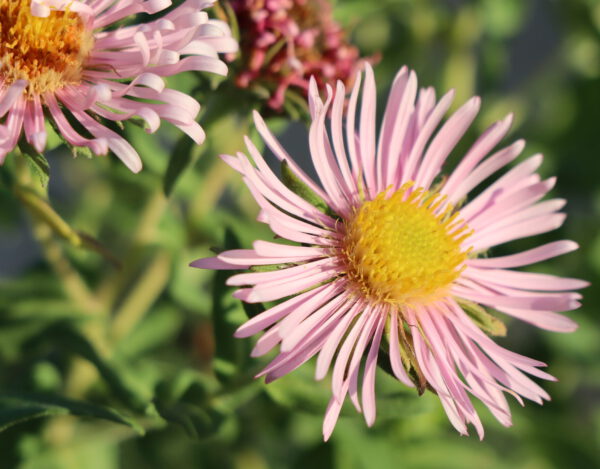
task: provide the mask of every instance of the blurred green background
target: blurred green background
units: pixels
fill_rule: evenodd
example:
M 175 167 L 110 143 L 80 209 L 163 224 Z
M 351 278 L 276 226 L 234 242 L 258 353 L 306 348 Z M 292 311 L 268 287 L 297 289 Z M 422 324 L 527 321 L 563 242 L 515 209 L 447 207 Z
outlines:
M 365 55 L 382 54 L 376 70 L 381 110 L 392 78 L 403 63 L 416 70 L 422 85 L 434 85 L 440 95 L 449 88 L 457 89 L 456 108 L 475 93 L 483 97 L 482 112 L 456 154 L 465 149 L 486 126 L 513 110 L 517 117 L 507 143 L 522 137 L 528 139 L 525 154 L 545 153 L 542 176 L 559 176 L 553 195 L 568 198 L 568 220 L 559 231 L 497 249 L 496 254 L 512 252 L 551 240 L 572 238 L 582 246 L 579 251 L 535 267 L 539 270 L 591 280 L 581 309 L 569 314 L 581 325 L 576 333 L 564 335 L 541 331 L 514 320 L 501 343 L 513 351 L 545 361 L 559 382 L 543 384 L 554 400 L 541 407 L 529 402 L 524 409 L 512 401 L 514 427 L 505 429 L 481 408 L 487 437 L 461 437 L 452 429 L 435 395 L 417 396 L 378 370 L 378 420 L 370 430 L 353 410 L 344 411 L 330 442 L 322 444 L 321 420 L 329 398 L 328 383 L 314 383 L 311 364 L 268 386 L 251 378 L 267 360 L 249 358 L 252 340 L 233 340 L 231 333 L 247 314 L 222 285 L 226 275 L 188 268 L 188 262 L 210 253 L 210 246 L 249 246 L 253 239 L 273 237 L 265 226 L 254 221 L 257 211 L 248 193 L 215 155 L 242 150 L 241 135 L 248 126 L 246 107 L 206 122 L 207 142 L 198 148 L 167 125 L 151 137 L 130 123 L 125 128 L 146 165 L 141 174 L 132 176 L 115 158 L 73 159 L 60 148 L 48 154 L 51 167 L 49 194 L 53 206 L 72 229 L 85 233 L 103 245 L 90 250 L 74 247 L 28 216 L 8 187 L 0 184 L 0 430 L 0 468 L 46 469 L 283 468 L 466 468 L 555 469 L 600 467 L 600 296 L 594 286 L 600 273 L 600 186 L 597 182 L 600 151 L 600 0 L 337 0 L 335 13 Z M 195 93 L 208 111 L 223 110 L 213 82 L 187 73 L 169 81 L 172 87 Z M 275 117 L 270 121 L 298 159 L 306 152 L 304 126 Z M 12 160 L 1 171 L 22 171 Z

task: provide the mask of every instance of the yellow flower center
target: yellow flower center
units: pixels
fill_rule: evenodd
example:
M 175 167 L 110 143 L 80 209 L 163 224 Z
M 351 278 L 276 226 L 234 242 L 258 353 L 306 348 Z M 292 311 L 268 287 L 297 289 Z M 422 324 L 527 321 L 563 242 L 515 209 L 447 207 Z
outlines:
M 345 232 L 342 248 L 342 258 L 348 278 L 361 295 L 374 302 L 412 306 L 426 304 L 442 297 L 464 268 L 464 262 L 470 250 L 461 250 L 461 244 L 472 233 L 463 221 L 457 220 L 458 214 L 451 206 L 441 209 L 443 198 L 439 194 L 418 188 L 411 191 L 413 183 L 407 183 L 388 198 L 386 192 L 380 193 L 374 200 L 365 202 L 350 219 L 344 222 Z
M 20 79 L 26 80 L 28 84 L 27 92 L 29 96 L 54 91 L 68 84 L 80 83 L 82 77 L 83 63 L 93 45 L 93 33 L 85 27 L 79 15 L 70 11 L 52 11 L 47 18 L 32 16 L 30 6 L 31 0 L 0 0 L 0 79 L 9 85 Z

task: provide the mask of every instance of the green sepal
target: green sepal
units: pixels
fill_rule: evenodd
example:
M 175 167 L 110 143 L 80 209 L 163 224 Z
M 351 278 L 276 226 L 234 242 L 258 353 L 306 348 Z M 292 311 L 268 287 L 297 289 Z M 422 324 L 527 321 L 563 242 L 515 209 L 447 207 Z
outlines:
M 300 197 L 312 205 L 320 211 L 335 218 L 338 218 L 337 214 L 330 208 L 324 200 L 298 178 L 294 172 L 290 168 L 286 160 L 283 160 L 281 164 L 281 170 L 282 180 L 285 186 Z
M 488 334 L 493 336 L 502 337 L 506 336 L 507 329 L 505 324 L 499 319 L 494 316 L 487 310 L 478 304 L 463 299 L 457 300 L 459 305 L 475 323 L 478 327 Z

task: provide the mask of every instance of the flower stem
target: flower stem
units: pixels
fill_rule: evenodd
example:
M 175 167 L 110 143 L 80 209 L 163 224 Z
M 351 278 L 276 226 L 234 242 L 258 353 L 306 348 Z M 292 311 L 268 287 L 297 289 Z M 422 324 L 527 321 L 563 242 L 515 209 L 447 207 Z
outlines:
M 144 269 L 143 273 L 125 300 L 115 314 L 111 327 L 111 339 L 116 343 L 123 339 L 133 330 L 135 326 L 144 316 L 162 292 L 169 278 L 171 259 L 170 253 L 164 251 L 156 254 L 148 266 Z

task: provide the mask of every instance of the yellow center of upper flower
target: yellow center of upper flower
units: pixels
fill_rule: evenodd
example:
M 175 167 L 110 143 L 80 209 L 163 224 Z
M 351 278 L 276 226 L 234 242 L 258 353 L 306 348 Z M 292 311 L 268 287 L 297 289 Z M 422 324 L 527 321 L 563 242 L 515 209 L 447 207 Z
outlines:
M 68 84 L 80 83 L 82 75 L 83 63 L 93 45 L 93 34 L 85 26 L 79 15 L 70 11 L 52 11 L 47 18 L 32 16 L 30 6 L 31 0 L 0 0 L 0 80 L 9 85 L 20 79 L 28 81 L 27 95 L 40 94 L 54 91 Z
M 348 278 L 361 294 L 372 301 L 411 306 L 427 304 L 446 294 L 451 283 L 459 276 L 470 249 L 462 250 L 460 245 L 471 233 L 465 223 L 457 219 L 458 215 L 450 205 L 440 209 L 444 200 L 438 193 L 426 191 L 420 188 L 412 190 L 412 183 L 407 183 L 388 198 L 386 192 L 380 193 L 374 200 L 365 202 L 350 219 L 344 222 L 345 232 L 342 248 L 342 257 Z

